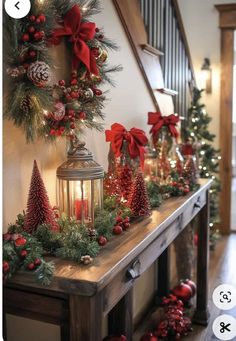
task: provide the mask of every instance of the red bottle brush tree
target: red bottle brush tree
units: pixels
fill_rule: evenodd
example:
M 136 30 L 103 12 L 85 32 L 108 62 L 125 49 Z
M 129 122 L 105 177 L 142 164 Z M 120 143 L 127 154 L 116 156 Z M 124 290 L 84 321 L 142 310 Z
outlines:
M 30 188 L 28 197 L 27 208 L 24 226 L 24 230 L 30 233 L 34 232 L 38 226 L 44 223 L 50 225 L 53 231 L 58 231 L 59 227 L 55 219 L 53 210 L 50 205 L 49 200 L 46 189 L 39 171 L 36 160 L 34 163 L 33 170 L 32 174 Z
M 128 201 L 131 191 L 133 179 L 133 172 L 132 167 L 128 164 L 124 164 L 126 165 L 120 165 L 117 170 L 118 180 L 119 189 L 120 189 L 121 200 L 126 201 Z
M 146 186 L 142 172 L 140 169 L 137 173 L 135 178 L 133 184 L 129 200 L 129 206 L 134 216 L 143 216 L 150 215 L 151 213 L 151 207 L 148 195 Z

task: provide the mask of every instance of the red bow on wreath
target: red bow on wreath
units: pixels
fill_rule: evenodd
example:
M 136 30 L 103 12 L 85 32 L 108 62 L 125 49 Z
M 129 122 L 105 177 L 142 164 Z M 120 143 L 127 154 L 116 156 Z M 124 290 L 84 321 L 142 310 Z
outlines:
M 73 45 L 73 59 L 72 66 L 73 70 L 77 70 L 80 61 L 85 65 L 88 71 L 98 76 L 98 71 L 95 58 L 91 52 L 89 47 L 86 42 L 93 39 L 95 35 L 95 29 L 96 27 L 95 23 L 89 22 L 82 22 L 81 20 L 82 18 L 79 6 L 75 4 L 67 13 L 64 18 L 64 27 L 55 29 L 50 40 L 50 42 L 57 46 L 61 41 L 64 36 L 68 36 L 70 41 Z
M 172 114 L 168 116 L 162 116 L 160 112 L 149 112 L 148 115 L 148 123 L 149 125 L 153 125 L 150 131 L 152 135 L 154 142 L 156 142 L 158 133 L 163 126 L 167 126 L 170 133 L 173 137 L 177 138 L 179 134 L 176 128 L 176 126 L 179 121 L 179 116 Z
M 118 157 L 122 154 L 122 146 L 124 141 L 127 141 L 129 154 L 132 159 L 134 159 L 139 156 L 142 169 L 144 165 L 144 156 L 145 150 L 144 146 L 148 144 L 148 139 L 145 134 L 143 130 L 137 128 L 133 128 L 129 131 L 126 130 L 125 127 L 118 123 L 114 123 L 111 127 L 111 130 L 105 130 L 106 138 L 106 142 L 111 142 L 111 146 L 115 156 Z

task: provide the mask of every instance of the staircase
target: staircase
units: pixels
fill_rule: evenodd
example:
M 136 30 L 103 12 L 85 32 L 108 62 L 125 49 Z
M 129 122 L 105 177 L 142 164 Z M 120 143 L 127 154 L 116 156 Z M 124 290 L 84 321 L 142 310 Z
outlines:
M 165 94 L 173 100 L 174 110 L 181 116 L 186 118 L 191 99 L 191 90 L 196 83 L 190 54 L 179 8 L 176 0 L 113 0 L 125 29 L 144 78 L 157 109 L 160 110 L 157 92 Z

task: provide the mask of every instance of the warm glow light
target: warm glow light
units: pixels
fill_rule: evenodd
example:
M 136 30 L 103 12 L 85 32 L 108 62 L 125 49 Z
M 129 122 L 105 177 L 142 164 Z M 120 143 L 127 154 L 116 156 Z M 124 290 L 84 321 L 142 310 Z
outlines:
M 205 155 L 205 151 L 201 151 L 200 153 L 201 155 Z

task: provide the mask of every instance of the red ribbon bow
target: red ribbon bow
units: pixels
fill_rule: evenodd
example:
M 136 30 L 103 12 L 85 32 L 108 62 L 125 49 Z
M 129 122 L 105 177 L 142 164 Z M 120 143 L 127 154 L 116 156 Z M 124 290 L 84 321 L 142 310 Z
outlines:
M 176 126 L 179 121 L 179 116 L 172 114 L 168 116 L 162 116 L 160 112 L 149 112 L 148 115 L 148 123 L 149 125 L 153 125 L 150 131 L 152 135 L 154 142 L 156 142 L 158 133 L 163 126 L 167 126 L 170 133 L 173 137 L 177 138 L 179 134 L 176 128 Z
M 82 22 L 81 20 L 82 18 L 79 6 L 75 4 L 67 13 L 64 18 L 64 27 L 55 29 L 50 40 L 54 45 L 58 45 L 61 41 L 64 36 L 68 36 L 70 41 L 73 45 L 73 57 L 72 68 L 77 70 L 80 61 L 85 65 L 88 71 L 98 76 L 98 71 L 95 58 L 86 42 L 93 39 L 95 35 L 95 30 L 96 26 L 95 23 L 89 22 Z
M 134 159 L 139 156 L 142 169 L 144 164 L 144 156 L 145 150 L 144 146 L 148 144 L 148 139 L 145 134 L 143 130 L 137 128 L 133 128 L 129 131 L 126 130 L 125 127 L 118 123 L 114 123 L 111 127 L 111 130 L 105 130 L 106 138 L 106 142 L 111 142 L 111 146 L 115 156 L 118 157 L 122 154 L 122 146 L 124 141 L 127 141 L 129 154 L 132 159 Z

